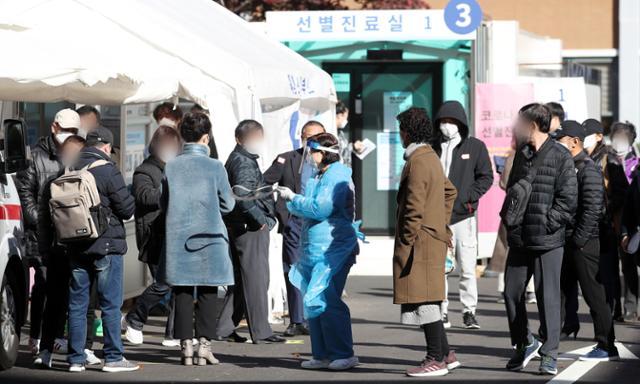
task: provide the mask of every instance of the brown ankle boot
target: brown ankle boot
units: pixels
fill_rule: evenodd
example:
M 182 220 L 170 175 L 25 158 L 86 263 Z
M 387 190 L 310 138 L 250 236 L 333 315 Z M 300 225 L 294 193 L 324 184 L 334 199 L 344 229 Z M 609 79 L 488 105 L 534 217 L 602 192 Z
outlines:
M 193 358 L 194 354 L 193 347 L 193 343 L 192 339 L 186 339 L 181 341 L 182 364 L 186 366 L 190 366 L 193 365 Z
M 211 350 L 211 341 L 203 337 L 199 337 L 198 354 L 198 360 L 197 364 L 200 366 L 204 366 L 208 363 L 214 365 L 219 364 L 219 360 L 216 359 Z

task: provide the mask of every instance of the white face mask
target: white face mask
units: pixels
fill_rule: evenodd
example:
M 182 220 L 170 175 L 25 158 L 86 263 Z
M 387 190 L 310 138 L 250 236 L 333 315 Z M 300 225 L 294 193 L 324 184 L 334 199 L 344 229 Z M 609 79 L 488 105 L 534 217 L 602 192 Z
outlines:
M 586 149 L 590 149 L 596 146 L 597 142 L 596 134 L 592 134 L 590 135 L 585 137 L 584 142 L 584 146 Z
M 612 148 L 619 154 L 624 154 L 629 152 L 630 147 L 628 141 L 624 138 L 620 138 L 618 137 L 612 140 Z
M 255 140 L 257 141 L 252 141 L 248 142 L 243 145 L 244 149 L 251 154 L 255 155 L 259 155 L 262 151 L 263 143 L 261 140 Z
M 441 123 L 440 125 L 440 129 L 443 134 L 446 138 L 452 138 L 457 136 L 459 132 L 458 126 L 456 124 L 448 123 Z
M 176 150 L 169 148 L 165 148 L 167 149 L 161 149 L 159 152 L 158 157 L 165 163 L 167 163 L 174 159 L 177 155 L 178 154 Z
M 339 128 L 342 129 L 344 129 L 348 124 L 348 119 L 344 119 L 341 123 Z
M 158 122 L 158 126 L 167 126 L 171 127 L 175 129 L 177 126 L 176 122 L 173 120 L 166 117 L 164 117 Z
M 59 144 L 63 144 L 69 137 L 73 136 L 73 134 L 68 132 L 61 132 L 56 134 L 55 135 L 56 140 Z

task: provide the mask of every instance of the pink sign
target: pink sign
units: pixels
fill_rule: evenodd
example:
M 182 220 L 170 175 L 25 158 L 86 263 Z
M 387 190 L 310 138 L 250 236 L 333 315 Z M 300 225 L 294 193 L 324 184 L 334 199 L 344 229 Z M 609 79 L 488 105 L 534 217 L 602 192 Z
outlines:
M 534 100 L 534 90 L 532 84 L 497 84 L 477 83 L 475 91 L 475 136 L 486 144 L 494 169 L 494 182 L 491 188 L 480 200 L 478 211 L 478 232 L 498 232 L 500 220 L 499 214 L 505 194 L 499 187 L 500 176 L 496 171 L 495 157 L 507 156 L 511 148 L 511 131 L 519 109 Z

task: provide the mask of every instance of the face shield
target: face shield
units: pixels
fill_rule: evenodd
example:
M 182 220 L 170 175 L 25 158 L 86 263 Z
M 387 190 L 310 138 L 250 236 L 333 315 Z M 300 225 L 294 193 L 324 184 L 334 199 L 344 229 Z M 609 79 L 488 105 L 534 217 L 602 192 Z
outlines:
M 326 152 L 339 154 L 339 148 L 337 144 L 335 147 L 327 147 L 320 145 L 317 141 L 307 140 L 303 151 L 303 155 L 299 170 L 301 177 L 301 192 L 303 195 L 308 181 L 316 176 L 319 172 L 318 166 L 313 159 L 312 153 L 317 152 Z

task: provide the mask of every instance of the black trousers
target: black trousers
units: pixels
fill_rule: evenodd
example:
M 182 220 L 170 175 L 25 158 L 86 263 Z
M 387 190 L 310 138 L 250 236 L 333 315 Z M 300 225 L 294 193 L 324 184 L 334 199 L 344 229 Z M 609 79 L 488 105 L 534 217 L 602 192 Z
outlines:
M 29 260 L 29 266 L 34 268 L 34 283 L 31 290 L 30 307 L 30 337 L 34 339 L 41 339 L 41 329 L 47 290 L 46 285 L 47 269 L 40 257 L 34 257 Z
M 292 285 L 289 280 L 288 274 L 292 264 L 294 264 L 299 260 L 302 250 L 300 241 L 301 223 L 301 219 L 291 215 L 283 232 L 283 268 L 286 287 L 288 309 L 289 311 L 290 322 L 296 324 L 300 324 L 304 322 L 303 307 L 303 296 L 299 289 Z
M 217 336 L 225 337 L 231 334 L 246 314 L 247 321 L 252 340 L 261 340 L 272 336 L 273 332 L 268 321 L 268 310 L 269 264 L 268 260 L 269 230 L 250 231 L 240 230 L 236 228 L 230 228 L 229 232 L 230 238 L 230 245 L 235 277 L 235 285 L 228 288 L 223 307 L 218 321 Z
M 158 265 L 154 264 L 148 264 L 149 269 L 154 280 L 152 284 L 147 287 L 140 297 L 136 301 L 135 306 L 126 316 L 127 323 L 133 328 L 137 330 L 142 330 L 147 321 L 150 310 L 163 301 L 172 291 L 171 287 L 165 283 L 156 280 L 158 269 Z M 168 316 L 165 331 L 165 337 L 169 339 L 173 339 L 175 304 L 175 300 L 172 294 L 170 305 L 170 312 Z
M 600 225 L 600 278 L 605 287 L 607 301 L 615 317 L 622 315 L 620 270 L 618 238 L 612 226 L 606 222 Z
M 177 286 L 173 288 L 175 299 L 175 338 L 182 340 L 190 339 L 194 337 L 194 314 L 195 312 L 195 337 L 199 338 L 202 337 L 210 340 L 215 337 L 217 287 L 213 286 Z M 194 311 L 194 287 L 197 292 L 197 306 Z
M 579 293 L 577 272 L 575 266 L 575 261 L 571 253 L 575 251 L 573 247 L 566 245 L 562 262 L 561 283 L 561 291 L 562 309 L 561 313 L 562 323 L 562 332 L 577 332 L 580 326 L 578 314 L 579 304 L 578 295 Z
M 520 248 L 509 248 L 505 273 L 505 286 L 504 295 L 512 345 L 521 345 L 530 343 L 533 339 L 528 323 L 525 297 L 526 285 L 533 274 L 540 322 L 540 332 L 543 337 L 543 344 L 540 350 L 540 354 L 557 359 L 560 335 L 561 319 L 560 278 L 563 254 L 563 247 L 545 251 L 532 251 Z
M 614 347 L 615 336 L 611 310 L 607 303 L 606 292 L 600 273 L 600 249 L 599 238 L 589 240 L 583 248 L 579 249 L 574 245 L 568 245 L 565 249 L 566 270 L 563 268 L 563 279 L 570 279 L 579 282 L 582 293 L 585 300 L 590 309 L 590 313 L 593 320 L 595 337 L 599 347 L 606 350 L 610 350 Z
M 621 251 L 620 255 L 624 285 L 624 310 L 625 314 L 634 314 L 638 317 L 639 309 L 640 294 L 638 271 L 638 267 L 635 261 L 635 255 Z

